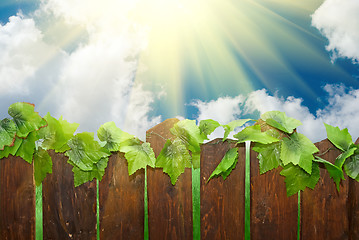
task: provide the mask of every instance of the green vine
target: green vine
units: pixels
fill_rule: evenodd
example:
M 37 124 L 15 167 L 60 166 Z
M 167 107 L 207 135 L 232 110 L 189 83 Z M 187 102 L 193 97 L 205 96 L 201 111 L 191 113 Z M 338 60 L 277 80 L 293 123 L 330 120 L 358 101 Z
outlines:
M 48 113 L 45 117 L 41 117 L 34 109 L 34 105 L 27 103 L 20 102 L 10 105 L 8 112 L 11 118 L 6 118 L 0 121 L 0 159 L 11 155 L 20 157 L 31 164 L 34 160 L 34 174 L 36 185 L 40 185 L 48 173 L 52 173 L 52 160 L 47 151 L 52 150 L 63 153 L 68 157 L 68 163 L 73 166 L 74 184 L 78 186 L 95 178 L 101 181 L 106 169 L 109 157 L 112 152 L 123 152 L 128 164 L 128 171 L 130 175 L 147 166 L 154 168 L 161 168 L 170 176 L 173 186 L 186 167 L 196 169 L 200 167 L 200 147 L 212 132 L 219 127 L 224 128 L 224 135 L 221 142 L 226 140 L 230 133 L 240 126 L 242 130 L 235 134 L 236 143 L 234 147 L 228 150 L 220 163 L 207 180 L 220 176 L 226 179 L 235 167 L 238 161 L 238 144 L 248 141 L 255 143 L 253 150 L 257 152 L 261 174 L 281 166 L 283 170 L 279 173 L 285 177 L 288 197 L 307 187 L 313 189 L 320 178 L 319 171 L 319 163 L 324 165 L 339 190 L 340 183 L 344 178 L 344 170 L 350 178 L 359 181 L 359 144 L 354 144 L 352 138 L 347 129 L 342 129 L 325 124 L 328 138 L 333 145 L 342 152 L 336 159 L 334 164 L 322 158 L 331 148 L 322 153 L 318 153 L 319 149 L 305 136 L 295 130 L 302 124 L 299 120 L 287 117 L 285 113 L 277 111 L 265 112 L 259 120 L 241 119 L 222 125 L 211 119 L 200 121 L 197 127 L 195 120 L 183 120 L 176 123 L 170 130 L 173 136 L 168 140 L 161 136 L 166 142 L 157 159 L 149 143 L 142 142 L 136 137 L 117 128 L 114 122 L 105 123 L 98 129 L 97 134 L 99 141 L 95 140 L 94 133 L 84 132 L 75 134 L 79 124 L 75 123 L 70 123 L 62 119 L 55 119 Z M 255 125 L 245 126 L 249 121 L 255 121 Z

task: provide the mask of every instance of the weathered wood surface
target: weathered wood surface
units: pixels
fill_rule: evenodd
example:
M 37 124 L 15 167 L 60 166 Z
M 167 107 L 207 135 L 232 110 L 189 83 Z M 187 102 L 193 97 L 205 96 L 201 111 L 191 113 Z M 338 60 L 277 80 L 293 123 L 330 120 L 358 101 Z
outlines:
M 258 153 L 251 150 L 251 232 L 251 238 L 256 240 L 261 239 L 297 239 L 298 199 L 297 194 L 287 198 L 286 188 L 283 176 L 280 175 L 281 167 L 262 174 L 259 171 L 259 162 L 257 158 Z
M 89 182 L 75 188 L 73 179 L 72 166 L 67 163 L 68 158 L 63 154 L 57 153 L 55 155 L 54 151 L 49 151 L 53 161 L 53 173 L 47 176 L 43 183 L 43 239 L 59 239 L 63 240 L 68 239 L 74 239 L 95 240 L 97 235 L 96 228 L 97 223 L 96 216 L 96 181 Z
M 236 167 L 229 176 L 225 180 L 221 177 L 211 179 L 207 184 L 206 182 L 212 173 L 221 161 L 227 151 L 235 145 L 234 143 L 222 142 L 222 139 L 216 139 L 201 146 L 201 233 L 201 239 L 244 239 L 244 181 L 245 159 L 245 149 L 244 144 L 241 144 L 239 150 L 238 162 Z
M 178 179 L 175 186 L 172 185 L 169 176 L 160 169 L 147 168 L 148 196 L 149 238 L 158 240 L 163 239 L 169 239 L 173 240 L 180 239 L 193 239 L 192 203 L 192 180 L 191 169 L 185 169 L 185 171 Z M 147 137 L 146 141 L 150 143 L 157 158 L 165 143 L 164 138 L 170 138 L 172 135 L 169 130 L 179 119 L 168 119 L 156 126 L 146 132 Z
M 349 183 L 348 176 L 345 176 L 346 180 L 341 183 L 339 194 L 333 181 L 324 166 L 320 163 L 320 178 L 314 190 L 307 189 L 302 193 L 301 204 L 301 239 L 306 240 L 306 239 L 319 240 L 325 239 L 330 240 L 348 239 L 349 228 L 348 215 L 350 210 L 348 208 L 348 197 Z M 321 157 L 333 163 L 334 163 L 336 158 L 341 152 L 335 148 L 333 144 L 328 140 L 326 139 L 315 144 L 319 150 L 319 153 L 323 153 L 330 148 L 334 149 L 329 151 L 322 156 Z
M 144 170 L 139 170 L 131 176 L 128 175 L 128 167 L 127 162 L 122 153 L 114 153 L 110 158 L 105 174 L 99 185 L 100 222 L 100 239 L 106 240 L 119 239 L 139 239 L 144 240 L 144 181 L 145 179 Z
M 10 156 L 10 157 L 0 160 L 0 212 L 1 210 L 0 219 L 0 239 L 9 240 L 19 239 L 20 240 L 30 240 L 35 239 L 35 185 L 33 175 L 33 164 L 29 164 L 19 157 Z

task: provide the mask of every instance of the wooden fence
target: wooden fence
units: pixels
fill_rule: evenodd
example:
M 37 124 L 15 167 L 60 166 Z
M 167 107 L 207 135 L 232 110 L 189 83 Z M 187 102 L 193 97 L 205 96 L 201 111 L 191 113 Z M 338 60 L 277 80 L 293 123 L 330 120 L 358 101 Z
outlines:
M 217 139 L 203 145 L 201 151 L 201 180 L 200 193 L 201 239 L 244 239 L 244 204 L 245 146 L 240 144 L 238 165 L 225 182 L 222 178 L 214 178 L 206 185 L 206 181 L 232 144 Z M 53 162 L 53 173 L 47 176 L 43 183 L 43 239 L 96 239 L 97 228 L 96 201 L 97 186 L 95 181 L 74 188 L 72 168 L 67 162 L 67 157 L 62 154 L 50 152 Z M 340 239 L 359 240 L 359 183 L 348 178 L 341 184 L 339 194 L 325 169 L 321 165 L 321 177 L 314 191 L 307 189 L 301 194 L 301 224 L 300 231 L 301 239 L 310 240 L 321 239 Z M 129 177 L 127 170 L 127 163 L 122 153 L 115 153 L 110 157 L 104 178 L 99 185 L 99 197 L 100 239 L 144 239 L 144 198 L 145 172 L 141 170 Z M 298 195 L 287 197 L 284 179 L 279 173 L 279 169 L 260 175 L 255 151 L 251 151 L 251 239 L 297 239 Z M 186 169 L 174 187 L 171 183 L 170 178 L 159 169 L 149 168 L 147 173 L 149 238 L 154 240 L 163 239 L 193 239 L 192 203 L 192 182 L 191 169 Z M 18 157 L 9 157 L 0 161 L 0 239 L 35 239 L 35 187 L 33 175 L 33 166 Z M 168 138 L 169 130 L 178 119 L 169 119 L 147 131 L 147 133 L 155 133 Z M 164 140 L 156 134 L 148 134 L 148 139 L 157 156 L 164 145 Z M 327 139 L 315 144 L 322 153 L 333 145 Z M 340 152 L 336 150 L 327 152 L 323 157 L 333 162 Z

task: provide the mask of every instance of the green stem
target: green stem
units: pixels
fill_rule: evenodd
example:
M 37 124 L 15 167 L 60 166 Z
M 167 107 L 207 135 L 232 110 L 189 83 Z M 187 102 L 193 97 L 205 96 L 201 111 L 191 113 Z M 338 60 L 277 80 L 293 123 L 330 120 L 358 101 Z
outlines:
M 193 239 L 196 240 L 200 240 L 201 236 L 200 227 L 200 168 L 194 169 L 192 166 L 192 197 L 193 205 L 192 203 L 193 209 Z
M 148 240 L 149 239 L 149 235 L 148 216 L 148 204 L 147 187 L 147 168 L 145 168 L 145 178 L 144 195 L 144 228 L 144 240 Z
M 300 235 L 301 219 L 301 194 L 299 190 L 298 193 L 298 211 L 297 226 L 297 240 L 300 240 Z
M 245 178 L 245 240 L 250 240 L 250 144 L 251 142 L 250 141 L 246 141 L 245 143 L 246 151 Z

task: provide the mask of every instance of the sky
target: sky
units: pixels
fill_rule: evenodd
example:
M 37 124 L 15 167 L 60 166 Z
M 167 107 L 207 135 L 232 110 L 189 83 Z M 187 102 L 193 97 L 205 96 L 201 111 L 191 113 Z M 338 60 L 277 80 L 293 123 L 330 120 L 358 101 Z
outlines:
M 259 118 L 261 113 L 272 110 L 284 111 L 287 115 L 301 120 L 303 124 L 297 129 L 315 142 L 327 138 L 323 122 L 342 128 L 348 128 L 355 142 L 359 134 L 359 0 L 132 0 L 2 0 L 0 4 L 0 119 L 7 117 L 7 108 L 14 102 L 23 101 L 35 104 L 35 108 L 43 117 L 48 112 L 55 117 L 63 116 L 67 121 L 80 123 L 79 131 L 95 132 L 105 122 L 114 121 L 121 129 L 144 139 L 145 131 L 166 119 L 174 117 L 199 120 L 211 118 L 225 124 L 233 120 L 243 118 Z M 224 136 L 220 129 L 212 134 L 211 138 Z

